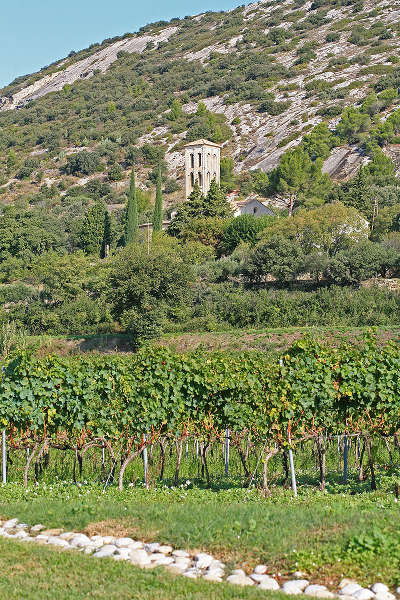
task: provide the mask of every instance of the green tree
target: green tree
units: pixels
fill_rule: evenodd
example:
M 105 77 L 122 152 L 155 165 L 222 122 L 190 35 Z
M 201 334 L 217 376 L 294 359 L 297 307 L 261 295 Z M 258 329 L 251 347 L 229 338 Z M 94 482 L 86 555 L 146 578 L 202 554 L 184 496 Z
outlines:
M 108 171 L 108 175 L 107 176 L 109 181 L 121 181 L 124 177 L 124 175 L 122 167 L 117 163 L 111 166 Z
M 232 216 L 232 211 L 230 206 L 226 199 L 226 195 L 221 188 L 217 183 L 214 178 L 211 182 L 209 191 L 206 198 L 204 202 L 203 212 L 203 216 L 210 217 L 217 217 L 228 218 Z
M 15 151 L 11 149 L 8 154 L 7 161 L 7 171 L 10 172 L 11 172 L 14 167 L 16 166 L 17 162 Z
M 202 195 L 199 185 L 196 181 L 194 188 L 187 201 L 180 206 L 174 218 L 171 222 L 168 228 L 168 233 L 173 236 L 177 237 L 181 237 L 191 220 L 196 219 L 200 219 L 212 217 L 218 217 L 222 219 L 226 219 L 232 217 L 232 212 L 229 204 L 226 199 L 226 196 L 214 179 L 211 183 L 209 191 L 206 198 Z
M 312 160 L 316 160 L 318 158 L 325 160 L 329 155 L 336 142 L 335 136 L 326 123 L 322 122 L 315 126 L 311 132 L 308 135 L 304 136 L 301 145 L 305 149 Z
M 331 282 L 342 285 L 359 285 L 361 281 L 374 277 L 381 276 L 386 276 L 389 271 L 396 265 L 399 259 L 399 254 L 397 250 L 393 248 L 369 241 L 365 241 L 350 248 L 342 251 L 332 258 L 325 272 L 326 276 Z
M 167 118 L 171 121 L 175 121 L 179 119 L 183 116 L 182 106 L 178 99 L 175 98 L 172 102 L 171 104 L 170 111 L 167 115 Z
M 131 334 L 135 344 L 160 332 L 166 319 L 173 319 L 190 304 L 190 283 L 192 279 L 192 273 L 191 266 L 185 262 L 180 255 L 178 244 L 173 239 L 161 236 L 152 242 L 149 255 L 143 244 L 132 244 L 119 252 L 111 264 L 109 282 L 110 295 L 109 299 L 112 304 L 114 317 L 120 320 L 124 328 Z
M 269 239 L 259 242 L 251 253 L 245 268 L 245 274 L 251 281 L 259 281 L 268 275 L 272 275 L 281 283 L 293 280 L 299 274 L 304 258 L 300 244 L 295 240 L 286 238 L 278 235 L 273 235 Z
M 102 252 L 105 228 L 105 219 L 106 207 L 104 201 L 98 200 L 89 208 L 83 221 L 80 233 L 80 246 L 85 253 L 88 254 L 100 256 Z
M 157 232 L 162 230 L 163 212 L 163 207 L 162 184 L 162 180 L 161 169 L 159 169 L 158 174 L 156 192 L 156 196 L 153 217 L 152 224 L 152 228 L 153 232 Z
M 372 218 L 372 213 L 373 201 L 371 197 L 371 187 L 366 167 L 361 166 L 356 176 L 349 183 L 342 186 L 342 192 L 338 195 L 345 205 L 354 207 L 360 212 L 370 219 Z
M 223 233 L 223 238 L 221 244 L 222 253 L 231 254 L 240 243 L 244 242 L 254 246 L 257 241 L 259 233 L 273 223 L 275 217 L 266 216 L 258 217 L 251 215 L 244 214 L 234 218 L 232 221 L 227 224 Z
M 327 195 L 331 187 L 330 177 L 326 174 L 322 173 L 322 159 L 318 158 L 314 161 L 312 161 L 307 151 L 300 146 L 292 150 L 289 150 L 283 154 L 279 166 L 272 175 L 272 182 L 277 192 L 288 196 L 288 204 L 289 216 L 291 216 L 295 207 L 304 203 L 308 200 L 316 199 L 321 203 L 323 198 Z
M 64 173 L 71 175 L 89 175 L 94 173 L 101 168 L 99 156 L 96 152 L 90 152 L 83 150 L 77 154 L 73 155 L 67 157 L 67 162 L 64 168 Z
M 185 225 L 181 233 L 180 238 L 185 244 L 188 242 L 199 242 L 204 245 L 211 246 L 215 249 L 219 246 L 222 238 L 224 229 L 226 225 L 226 220 L 220 217 L 199 217 L 190 219 Z
M 25 266 L 29 265 L 33 258 L 52 250 L 63 253 L 66 244 L 65 233 L 60 227 L 60 223 L 54 214 L 49 214 L 41 208 L 33 207 L 29 209 L 8 205 L 3 208 L 0 215 L 0 264 L 12 257 L 22 259 Z
M 359 142 L 363 134 L 367 132 L 371 123 L 369 115 L 361 112 L 353 106 L 349 106 L 343 111 L 341 119 L 337 126 L 337 132 L 342 139 L 351 143 Z
M 305 254 L 310 254 L 316 251 L 332 255 L 352 245 L 367 240 L 369 231 L 368 222 L 354 207 L 348 207 L 339 202 L 326 204 L 310 210 L 300 209 L 291 217 L 277 219 L 274 224 L 263 232 L 263 239 L 276 235 L 295 240 L 300 244 Z
M 138 210 L 136 194 L 135 180 L 135 176 L 134 169 L 132 169 L 128 198 L 126 214 L 125 237 L 125 244 L 129 244 L 133 242 L 137 239 L 138 231 Z
M 112 225 L 111 216 L 106 208 L 105 212 L 104 225 L 104 229 L 102 245 L 102 255 L 101 253 L 102 258 L 106 258 L 109 255 L 112 243 Z
M 236 177 L 234 171 L 234 161 L 232 157 L 222 157 L 220 162 L 221 184 L 221 188 L 226 192 L 231 192 L 235 189 L 236 185 Z

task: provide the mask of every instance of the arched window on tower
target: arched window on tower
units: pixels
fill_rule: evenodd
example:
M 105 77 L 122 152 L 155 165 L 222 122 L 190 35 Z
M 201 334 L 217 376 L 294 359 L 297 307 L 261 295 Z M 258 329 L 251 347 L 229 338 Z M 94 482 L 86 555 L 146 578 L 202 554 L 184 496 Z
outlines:
M 198 166 L 201 167 L 202 165 L 202 154 L 200 153 L 198 153 Z
M 207 173 L 207 184 L 208 188 L 210 187 L 211 177 L 209 170 Z
M 202 187 L 203 183 L 202 177 L 202 173 L 200 172 L 198 172 L 198 182 L 200 187 Z
M 194 174 L 192 171 L 190 174 L 190 181 L 191 189 L 195 188 L 194 187 Z
M 194 168 L 194 156 L 193 152 L 190 156 L 190 162 L 191 168 Z

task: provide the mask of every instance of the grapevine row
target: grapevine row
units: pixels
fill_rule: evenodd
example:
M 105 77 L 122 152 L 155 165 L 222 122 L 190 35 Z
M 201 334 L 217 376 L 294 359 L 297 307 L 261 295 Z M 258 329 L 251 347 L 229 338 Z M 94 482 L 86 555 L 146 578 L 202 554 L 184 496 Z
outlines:
M 81 458 L 90 447 L 105 447 L 114 461 L 119 464 L 119 484 L 122 488 L 125 469 L 147 446 L 170 439 L 176 443 L 178 458 L 182 453 L 182 443 L 192 437 L 200 440 L 205 462 L 207 447 L 214 441 L 223 441 L 227 428 L 231 431 L 231 443 L 241 452 L 241 442 L 245 439 L 263 448 L 264 470 L 270 457 L 288 447 L 290 438 L 293 447 L 310 438 L 318 443 L 319 452 L 323 452 L 323 439 L 333 435 L 362 436 L 368 441 L 371 436 L 396 436 L 399 430 L 400 416 L 400 348 L 391 342 L 379 347 L 372 336 L 362 343 L 335 348 L 306 339 L 296 342 L 284 356 L 273 360 L 260 353 L 229 354 L 196 352 L 191 354 L 178 354 L 164 348 L 144 348 L 135 355 L 59 357 L 51 355 L 41 358 L 25 352 L 16 354 L 4 365 L 0 386 L 0 416 L 12 447 L 30 449 L 25 471 L 26 484 L 30 464 L 50 447 L 75 450 Z

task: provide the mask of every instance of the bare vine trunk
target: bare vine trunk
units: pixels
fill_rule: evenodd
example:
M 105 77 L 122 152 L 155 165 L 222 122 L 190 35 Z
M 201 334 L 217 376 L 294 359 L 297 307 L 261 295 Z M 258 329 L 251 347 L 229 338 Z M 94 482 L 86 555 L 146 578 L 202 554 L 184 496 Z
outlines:
M 376 482 L 374 464 L 372 449 L 372 443 L 370 437 L 366 438 L 366 446 L 368 459 L 368 463 L 370 471 L 371 477 L 371 490 L 374 491 L 377 489 L 376 484 Z
M 277 449 L 269 449 L 266 454 L 263 463 L 263 490 L 265 495 L 268 497 L 271 493 L 270 489 L 268 485 L 268 463 L 271 458 L 277 453 Z
M 166 459 L 166 449 L 165 445 L 161 440 L 159 443 L 160 446 L 161 460 L 160 476 L 159 477 L 160 481 L 163 480 L 164 476 L 165 465 Z
M 389 459 L 391 464 L 393 464 L 393 455 L 391 449 L 390 444 L 387 438 L 386 437 L 382 438 L 384 439 L 385 445 L 388 453 Z
M 38 449 L 39 445 L 37 442 L 27 458 L 25 467 L 24 472 L 24 487 L 27 488 L 28 486 L 28 473 L 30 465 Z
M 250 476 L 250 473 L 247 466 L 247 461 L 248 453 L 246 457 L 246 455 L 241 446 L 240 440 L 237 445 L 238 452 L 244 471 L 244 475 L 247 480 Z
M 175 472 L 174 485 L 178 487 L 179 479 L 179 473 L 182 456 L 183 448 L 183 440 L 181 439 L 176 441 L 177 457 L 176 468 Z
M 35 462 L 35 481 L 38 481 L 38 477 L 40 472 L 42 472 L 42 468 L 40 464 L 41 459 L 46 450 L 48 451 L 48 445 L 49 441 L 50 440 L 46 439 L 40 449 L 37 455 Z
M 318 459 L 320 475 L 320 490 L 324 490 L 326 486 L 326 451 L 324 443 L 323 436 L 318 436 L 317 444 L 318 454 Z
M 123 479 L 124 473 L 127 467 L 143 450 L 144 446 L 140 448 L 140 449 L 130 453 L 124 460 L 121 466 L 119 476 L 119 482 L 118 486 L 120 491 L 122 491 L 123 487 Z
M 363 481 L 364 476 L 363 473 L 363 460 L 365 452 L 366 444 L 364 439 L 363 444 L 363 446 L 361 451 L 359 465 L 359 481 Z
M 210 480 L 209 472 L 208 468 L 206 454 L 207 456 L 207 451 L 209 446 L 209 442 L 206 444 L 202 443 L 201 448 L 202 472 L 202 476 L 206 475 L 207 487 L 211 487 Z
M 283 449 L 282 456 L 282 460 L 284 472 L 284 479 L 283 484 L 285 488 L 289 488 L 289 468 L 287 451 Z

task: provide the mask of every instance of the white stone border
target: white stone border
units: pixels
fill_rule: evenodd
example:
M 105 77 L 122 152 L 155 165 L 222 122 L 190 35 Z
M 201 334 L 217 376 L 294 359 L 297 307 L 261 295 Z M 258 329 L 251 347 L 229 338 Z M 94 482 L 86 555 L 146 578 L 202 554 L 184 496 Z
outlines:
M 192 555 L 184 550 L 176 550 L 170 545 L 162 545 L 158 543 L 146 543 L 127 537 L 102 536 L 96 535 L 89 537 L 83 533 L 71 532 L 64 532 L 60 529 L 54 530 L 46 530 L 44 525 L 39 524 L 31 527 L 15 518 L 0 523 L 0 537 L 17 540 L 21 542 L 35 542 L 40 544 L 56 546 L 66 550 L 75 550 L 92 555 L 97 558 L 109 558 L 128 561 L 132 564 L 141 568 L 152 568 L 162 566 L 174 573 L 193 579 L 201 578 L 213 582 L 225 582 L 242 586 L 255 586 L 261 590 L 280 591 L 288 595 L 305 595 L 318 598 L 338 598 L 342 600 L 396 600 L 396 596 L 390 592 L 388 586 L 382 583 L 376 583 L 370 588 L 364 588 L 355 581 L 348 579 L 342 579 L 338 593 L 330 592 L 325 585 L 312 584 L 298 572 L 294 573 L 295 578 L 280 585 L 275 578 L 267 574 L 267 568 L 264 564 L 256 566 L 253 572 L 248 575 L 241 569 L 235 569 L 225 579 L 225 565 L 208 553 L 199 553 Z M 396 589 L 396 594 L 400 595 L 400 587 Z

